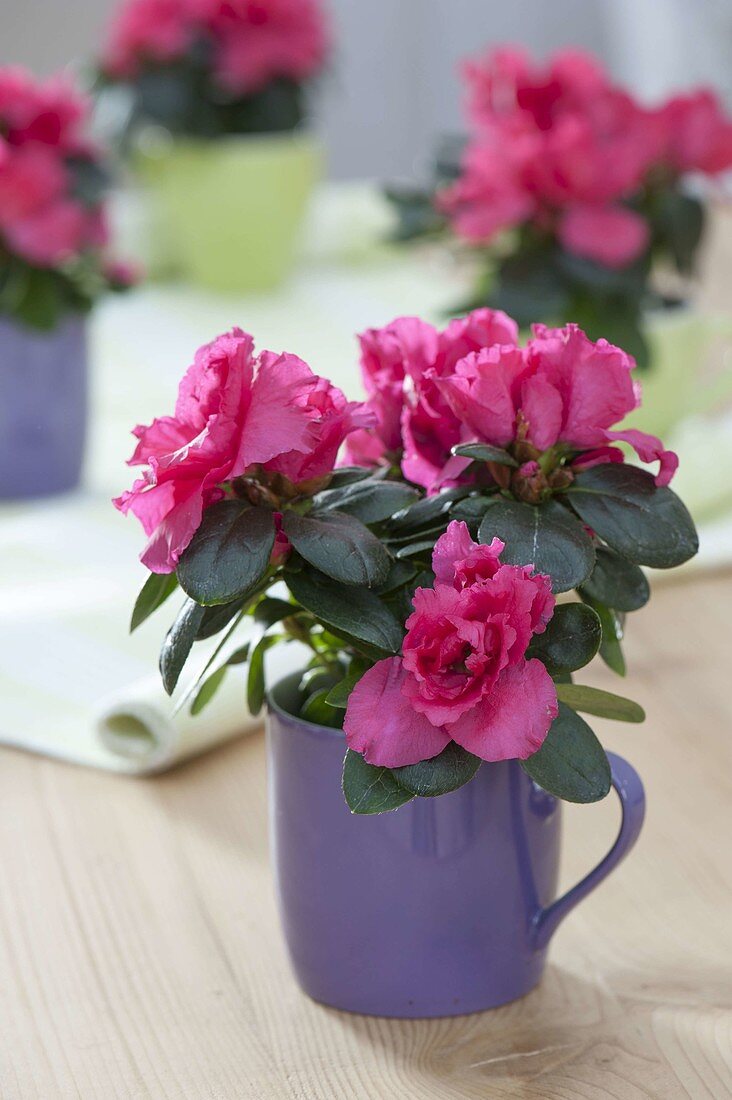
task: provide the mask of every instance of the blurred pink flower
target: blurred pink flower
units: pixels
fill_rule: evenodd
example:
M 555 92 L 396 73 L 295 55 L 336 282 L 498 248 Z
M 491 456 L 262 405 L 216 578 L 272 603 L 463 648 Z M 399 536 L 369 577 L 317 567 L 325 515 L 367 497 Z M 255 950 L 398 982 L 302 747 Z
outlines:
M 128 464 L 146 466 L 143 476 L 114 502 L 121 511 L 136 514 L 150 540 L 140 558 L 152 572 L 171 573 L 200 523 L 204 509 L 225 495 L 224 484 L 259 465 L 293 480 L 316 478 L 332 470 L 337 448 L 350 428 L 373 422 L 362 406 L 347 403 L 341 392 L 316 375 L 296 356 L 265 351 L 255 357 L 252 337 L 237 328 L 201 348 L 181 382 L 174 414 L 133 429 L 139 442 Z
M 565 250 L 594 261 L 608 268 L 614 269 L 627 266 L 644 253 L 648 245 L 650 235 L 647 221 L 634 211 L 619 205 L 598 205 L 582 204 L 569 207 L 561 216 L 558 227 L 558 237 Z
M 489 548 L 473 543 L 464 524 L 453 522 L 435 546 L 436 587 L 416 590 L 401 655 L 378 662 L 360 680 L 350 696 L 344 724 L 347 744 L 374 766 L 399 767 L 436 756 L 452 739 L 484 760 L 524 759 L 539 749 L 558 711 L 555 687 L 542 662 L 524 658 L 533 634 L 543 632 L 554 611 L 549 577 L 532 573 L 532 567 L 501 565 L 497 560 L 498 540 Z M 379 724 L 373 721 L 374 712 L 382 716 Z
M 724 113 L 721 103 L 713 91 L 703 88 L 689 94 L 672 97 L 659 111 L 666 141 L 665 151 L 668 162 L 678 173 L 699 171 L 713 175 L 732 168 L 732 119 Z
M 233 95 L 245 95 L 258 90 L 274 79 L 282 77 L 298 82 L 308 79 L 323 67 L 330 48 L 330 37 L 324 12 L 319 0 L 126 0 L 112 23 L 102 57 L 101 67 L 109 76 L 122 80 L 134 80 L 146 62 L 166 64 L 185 55 L 197 41 L 207 43 L 211 50 L 211 69 L 220 85 Z

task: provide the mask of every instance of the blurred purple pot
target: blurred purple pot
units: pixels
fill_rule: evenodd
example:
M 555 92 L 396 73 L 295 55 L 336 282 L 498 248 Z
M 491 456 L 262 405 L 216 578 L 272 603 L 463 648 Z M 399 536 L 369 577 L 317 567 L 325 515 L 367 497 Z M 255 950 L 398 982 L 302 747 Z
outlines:
M 0 317 L 0 382 L 3 397 L 0 406 L 0 499 L 23 499 L 63 492 L 75 488 L 79 482 L 84 449 L 87 413 L 87 366 L 86 321 L 80 317 L 71 315 L 50 332 L 37 331 Z
M 392 812 L 372 817 L 351 815 L 342 797 L 341 774 L 345 747 L 342 732 L 300 721 L 287 713 L 299 676 L 282 681 L 271 694 L 268 722 L 268 751 L 273 865 L 285 936 L 295 973 L 304 991 L 323 1004 L 359 1013 L 410 1018 L 458 1015 L 495 1007 L 528 993 L 541 979 L 549 941 L 560 920 L 616 866 L 636 841 L 644 817 L 644 787 L 630 764 L 610 753 L 614 784 L 624 815 L 617 841 L 603 861 L 568 893 L 556 900 L 560 839 L 560 802 L 536 786 L 516 762 L 483 765 L 470 783 L 453 793 L 433 799 L 417 799 Z

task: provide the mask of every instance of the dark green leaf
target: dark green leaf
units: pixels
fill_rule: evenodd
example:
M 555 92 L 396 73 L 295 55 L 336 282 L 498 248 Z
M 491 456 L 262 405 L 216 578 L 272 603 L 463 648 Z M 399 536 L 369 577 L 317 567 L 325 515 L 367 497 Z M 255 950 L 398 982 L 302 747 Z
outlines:
M 289 601 L 274 597 L 266 596 L 257 603 L 253 616 L 255 621 L 266 629 L 271 626 L 296 613 L 299 609 Z
M 328 688 L 320 688 L 312 693 L 305 701 L 300 712 L 300 716 L 303 720 L 331 728 L 340 728 L 342 716 L 331 706 L 327 703 L 326 698 L 328 694 Z
M 705 216 L 703 204 L 696 198 L 671 188 L 665 188 L 658 198 L 656 210 L 657 220 L 657 230 L 680 272 L 685 275 L 691 274 L 694 269 L 696 256 L 703 236 Z
M 497 274 L 495 287 L 487 304 L 507 312 L 523 328 L 540 318 L 550 322 L 566 315 L 568 303 L 568 292 L 556 262 L 556 256 L 553 250 L 541 248 L 512 255 L 502 263 Z
M 332 707 L 343 709 L 347 707 L 350 694 L 364 673 L 364 668 L 358 665 L 349 670 L 348 674 L 333 687 L 328 693 L 326 697 L 326 703 Z
M 343 774 L 343 791 L 349 809 L 355 814 L 376 814 L 393 810 L 410 801 L 414 796 L 398 784 L 390 770 L 386 768 L 373 766 L 366 763 L 360 754 L 348 750 L 344 761 Z
M 339 489 L 345 486 L 353 484 L 373 476 L 373 469 L 355 466 L 350 467 L 341 467 L 335 470 L 331 476 L 328 486 L 328 490 Z
M 378 586 L 375 590 L 379 596 L 383 596 L 390 593 L 406 584 L 414 578 L 416 571 L 415 566 L 409 562 L 394 560 L 390 567 L 389 573 L 384 583 Z
M 438 756 L 415 764 L 392 769 L 392 773 L 400 786 L 414 795 L 422 797 L 434 797 L 456 790 L 473 778 L 480 766 L 481 760 L 457 744 L 451 741 Z
M 591 540 L 579 522 L 558 502 L 551 500 L 537 506 L 502 499 L 489 506 L 481 523 L 478 536 L 480 542 L 489 544 L 496 535 L 507 544 L 501 556 L 503 562 L 520 565 L 532 564 L 537 572 L 548 574 L 552 580 L 552 589 L 556 594 L 579 586 L 591 572 L 594 562 L 594 548 Z
M 397 559 L 402 559 L 423 554 L 428 551 L 431 551 L 434 547 L 436 539 L 431 537 L 409 543 L 400 547 L 396 554 Z
M 634 564 L 668 568 L 679 565 L 691 558 L 698 550 L 698 537 L 692 520 L 682 501 L 667 487 L 657 487 L 652 476 L 645 471 L 628 464 L 611 463 L 589 469 L 578 474 L 567 496 L 576 512 L 613 549 Z
M 466 496 L 470 490 L 464 487 L 457 487 L 442 492 L 433 496 L 423 498 L 394 516 L 388 525 L 391 532 L 399 532 L 405 531 L 412 532 L 417 529 L 431 524 L 436 520 L 448 513 L 452 504 Z
M 252 716 L 259 714 L 263 704 L 266 690 L 265 681 L 264 656 L 267 650 L 279 640 L 278 636 L 266 635 L 261 637 L 250 654 L 247 687 L 247 705 Z
M 178 585 L 176 573 L 164 574 L 150 573 L 137 598 L 131 617 L 130 632 L 132 632 L 166 601 Z
M 553 616 L 544 632 L 533 637 L 527 656 L 541 660 L 551 675 L 577 670 L 590 662 L 597 653 L 602 639 L 602 627 L 597 613 L 590 607 L 582 603 L 557 604 Z
M 609 692 L 584 685 L 566 684 L 556 684 L 557 698 L 575 710 L 601 717 L 626 722 L 639 723 L 645 721 L 645 713 L 642 707 L 633 701 Z
M 323 574 L 310 569 L 286 575 L 287 584 L 296 600 L 325 624 L 350 636 L 365 642 L 384 652 L 394 654 L 400 651 L 403 632 L 400 624 L 375 593 L 363 588 L 349 588 L 344 590 Z
M 541 748 L 527 759 L 521 762 L 523 768 L 536 783 L 549 793 L 570 802 L 587 803 L 598 801 L 608 794 L 611 784 L 610 766 L 603 748 L 586 722 L 569 707 L 560 702 L 559 712 Z
M 619 611 L 629 612 L 639 609 L 647 603 L 650 596 L 650 586 L 641 568 L 607 547 L 596 548 L 596 559 L 593 571 L 582 587 L 582 592 L 595 600 Z
M 361 523 L 353 517 L 336 513 L 317 516 L 302 516 L 295 512 L 289 511 L 283 515 L 283 529 L 293 546 L 304 559 L 328 576 L 346 585 L 357 586 L 377 586 L 386 580 L 391 562 L 390 555 L 382 543 Z
M 205 510 L 201 524 L 180 560 L 177 571 L 180 584 L 186 593 L 203 605 L 224 604 L 244 597 L 262 578 L 267 571 L 275 537 L 273 513 L 265 508 L 255 508 L 239 500 L 223 500 Z
M 476 495 L 459 501 L 451 508 L 449 518 L 451 520 L 467 522 L 466 523 L 473 532 L 488 510 L 495 502 L 496 498 L 491 495 Z
M 582 599 L 586 601 L 596 612 L 600 620 L 602 632 L 602 638 L 599 649 L 600 655 L 607 665 L 618 675 L 625 676 L 626 672 L 626 664 L 621 645 L 623 634 L 623 625 L 620 616 L 612 609 L 599 602 L 592 599 L 583 592 L 581 592 Z
M 452 454 L 482 461 L 491 462 L 512 467 L 517 467 L 518 463 L 505 449 L 481 443 L 460 444 L 452 449 Z
M 227 671 L 227 665 L 225 664 L 219 668 L 207 679 L 203 682 L 194 699 L 189 712 L 194 716 L 200 713 L 211 700 L 222 683 Z
M 184 665 L 189 655 L 203 617 L 204 608 L 189 598 L 184 604 L 166 636 L 161 650 L 159 665 L 164 688 L 169 696 L 174 691 Z
M 313 513 L 322 516 L 324 512 L 337 510 L 342 513 L 354 516 L 364 524 L 371 524 L 385 520 L 419 499 L 419 491 L 401 483 L 386 481 L 375 481 L 370 479 L 340 488 L 326 490 L 315 497 Z
M 203 618 L 196 637 L 196 642 L 212 637 L 226 627 L 233 618 L 242 608 L 242 600 L 236 600 L 229 603 L 205 607 Z

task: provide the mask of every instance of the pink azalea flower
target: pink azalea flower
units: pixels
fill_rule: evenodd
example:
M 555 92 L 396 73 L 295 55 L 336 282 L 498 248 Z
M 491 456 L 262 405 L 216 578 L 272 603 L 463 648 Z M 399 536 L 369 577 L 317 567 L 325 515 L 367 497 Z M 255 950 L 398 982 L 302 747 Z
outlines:
M 43 82 L 36 81 L 22 69 L 12 67 L 0 69 L 0 236 L 7 248 L 32 265 L 47 268 L 59 267 L 83 252 L 101 250 L 108 238 L 103 206 L 83 204 L 74 193 L 74 162 L 83 157 L 95 164 L 98 153 L 84 137 L 81 128 L 88 116 L 89 104 L 64 77 L 53 77 Z
M 145 60 L 157 62 L 168 62 L 182 56 L 191 44 L 195 27 L 190 5 L 184 0 L 129 0 L 121 6 L 112 22 L 102 56 L 102 68 L 108 75 L 122 79 L 136 76 Z
M 725 115 L 718 98 L 712 90 L 703 88 L 691 93 L 673 97 L 661 108 L 659 115 L 665 138 L 665 154 L 670 165 L 679 173 L 698 171 L 714 175 L 732 168 L 732 119 Z
M 0 70 L 0 116 L 4 121 L 8 142 L 17 146 L 32 142 L 58 148 L 71 153 L 77 152 L 85 144 L 79 131 L 89 115 L 90 104 L 65 75 L 53 76 L 42 82 L 38 81 L 22 68 L 13 66 Z
M 121 511 L 136 514 L 150 540 L 140 558 L 152 572 L 171 573 L 200 523 L 204 509 L 225 495 L 225 484 L 259 466 L 293 480 L 317 478 L 332 470 L 336 452 L 349 430 L 374 422 L 364 407 L 346 402 L 341 392 L 316 375 L 296 356 L 265 351 L 255 357 L 252 337 L 237 328 L 201 348 L 180 384 L 174 416 L 158 418 L 148 427 L 139 426 L 133 431 L 139 442 L 128 464 L 146 466 L 143 476 L 114 502 Z
M 82 250 L 89 240 L 89 232 L 92 227 L 86 210 L 77 202 L 64 198 L 40 207 L 37 211 L 16 220 L 4 228 L 5 236 L 11 248 L 33 264 L 42 267 L 54 267 L 69 259 Z
M 416 590 L 401 656 L 379 661 L 361 679 L 350 696 L 344 724 L 347 744 L 372 764 L 394 768 L 436 756 L 452 739 L 484 760 L 525 759 L 540 747 L 558 711 L 555 686 L 541 661 L 524 657 L 533 635 L 544 631 L 555 607 L 549 578 L 524 567 L 501 565 L 498 558 L 503 546 L 498 539 L 488 548 L 472 542 L 465 524 L 452 522 L 434 548 L 435 588 Z M 384 717 L 378 724 L 373 721 L 374 712 Z
M 318 0 L 225 0 L 217 4 L 211 25 L 218 48 L 216 71 L 221 84 L 235 95 L 255 91 L 276 77 L 286 77 L 301 82 L 311 77 L 323 67 L 330 48 L 330 40 L 323 11 Z
M 614 86 L 593 57 L 573 49 L 558 53 L 545 65 L 536 65 L 523 50 L 508 47 L 466 64 L 464 71 L 469 94 L 468 107 L 475 129 L 463 156 L 460 177 L 437 197 L 437 205 L 448 216 L 457 235 L 473 244 L 488 244 L 499 231 L 529 222 L 548 230 L 567 208 L 604 209 L 635 192 L 662 147 L 663 134 L 655 112 L 645 111 L 622 90 Z M 568 231 L 573 242 L 580 241 L 581 253 L 599 259 L 602 242 L 613 266 L 621 266 L 633 250 L 641 247 L 642 230 L 627 219 L 614 254 L 610 243 L 600 241 L 601 229 L 572 222 Z
M 643 254 L 648 246 L 650 233 L 647 221 L 634 211 L 622 206 L 581 204 L 569 207 L 562 216 L 558 228 L 558 236 L 562 245 L 567 251 L 594 261 L 608 268 L 623 268 Z
M 165 64 L 186 55 L 196 40 L 203 40 L 210 45 L 212 70 L 221 86 L 229 93 L 238 96 L 255 92 L 276 78 L 283 77 L 298 81 L 306 80 L 322 68 L 330 48 L 330 39 L 324 13 L 318 0 L 127 0 L 112 23 L 102 59 L 102 70 L 119 80 L 134 80 L 146 62 Z
M 498 344 L 467 356 L 457 364 L 453 374 L 438 381 L 438 386 L 455 416 L 475 440 L 504 447 L 516 439 L 519 424 L 523 426 L 525 440 L 542 452 L 560 443 L 569 450 L 593 450 L 621 440 L 631 444 L 643 462 L 660 461 L 657 485 L 668 485 L 679 462 L 674 452 L 666 451 L 658 438 L 632 429 L 610 430 L 640 403 L 640 392 L 630 375 L 635 364 L 631 356 L 602 339 L 593 344 L 575 324 L 553 330 L 538 324 L 525 350 Z
M 480 309 L 450 323 L 442 332 L 417 318 L 399 318 L 383 328 L 369 330 L 360 337 L 362 375 L 369 398 L 367 403 L 376 415 L 377 426 L 370 438 L 358 433 L 348 441 L 347 456 L 350 461 L 379 464 L 403 450 L 402 468 L 406 477 L 431 491 L 457 482 L 469 464 L 468 460 L 451 456 L 451 448 L 463 439 L 463 428 L 441 393 L 439 380 L 453 371 L 455 363 L 472 351 L 500 342 L 514 343 L 519 333 L 515 322 L 500 311 Z

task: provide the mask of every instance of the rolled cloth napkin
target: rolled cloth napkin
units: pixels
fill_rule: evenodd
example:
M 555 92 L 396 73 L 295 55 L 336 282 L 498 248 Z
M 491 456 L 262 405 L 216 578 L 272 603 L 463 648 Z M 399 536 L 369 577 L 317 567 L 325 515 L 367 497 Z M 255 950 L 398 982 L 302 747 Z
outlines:
M 145 575 L 136 562 L 140 532 L 113 511 L 107 499 L 88 491 L 55 500 L 0 508 L 0 743 L 74 763 L 135 775 L 158 772 L 262 725 L 262 716 L 252 718 L 247 709 L 245 666 L 230 667 L 217 693 L 199 716 L 190 715 L 190 699 L 181 706 L 188 684 L 204 666 L 218 639 L 197 643 L 181 677 L 181 689 L 170 699 L 155 672 L 160 644 L 183 598 L 174 594 L 165 606 L 130 636 L 128 627 L 132 603 Z M 268 684 L 304 663 L 301 647 L 292 644 L 273 648 L 267 655 Z M 246 640 L 243 629 L 235 644 Z
M 176 700 L 165 694 L 158 676 L 143 678 L 97 701 L 93 708 L 92 729 L 97 751 L 108 755 L 108 767 L 133 774 L 154 774 L 262 726 L 263 716 L 252 717 L 247 708 L 245 679 L 242 668 L 238 666 L 229 670 L 215 695 L 201 714 L 192 716 L 189 705 L 178 706 Z M 293 650 L 300 647 L 289 646 L 276 649 L 268 655 L 268 682 L 273 683 L 295 669 L 299 661 Z

